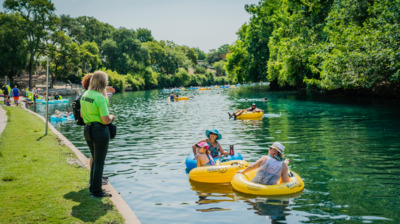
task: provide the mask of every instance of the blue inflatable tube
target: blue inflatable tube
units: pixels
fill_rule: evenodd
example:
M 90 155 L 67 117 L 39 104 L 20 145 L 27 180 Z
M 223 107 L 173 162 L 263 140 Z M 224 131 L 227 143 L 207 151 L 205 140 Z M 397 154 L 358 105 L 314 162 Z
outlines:
M 193 154 L 189 154 L 191 155 L 188 155 L 185 162 L 186 166 L 186 168 L 188 171 L 192 169 L 197 167 L 197 162 Z M 222 156 L 221 158 L 214 158 L 214 160 L 215 162 L 222 159 L 223 161 L 238 160 L 243 160 L 243 158 L 240 153 L 236 153 L 233 155 Z
M 74 120 L 74 116 L 72 113 L 71 115 L 67 117 L 65 116 L 62 117 L 62 118 L 55 116 L 57 115 L 53 115 L 50 117 L 50 121 L 53 122 L 60 122 L 70 120 Z

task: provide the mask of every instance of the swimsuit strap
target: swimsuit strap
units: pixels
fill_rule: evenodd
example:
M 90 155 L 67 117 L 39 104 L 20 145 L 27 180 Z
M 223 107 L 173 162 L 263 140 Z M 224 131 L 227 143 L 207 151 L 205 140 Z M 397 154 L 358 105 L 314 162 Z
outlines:
M 209 162 L 211 165 L 215 165 L 215 164 L 212 158 L 211 159 L 209 154 L 207 154 L 208 160 L 209 158 Z

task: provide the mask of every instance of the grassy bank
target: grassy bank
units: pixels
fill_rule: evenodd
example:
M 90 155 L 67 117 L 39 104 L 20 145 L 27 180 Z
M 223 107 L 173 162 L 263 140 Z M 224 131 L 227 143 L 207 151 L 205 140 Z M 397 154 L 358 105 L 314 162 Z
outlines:
M 76 157 L 70 149 L 59 142 L 57 136 L 51 132 L 44 137 L 45 124 L 37 117 L 25 111 L 19 107 L 2 107 L 7 111 L 8 121 L 6 128 L 0 137 L 0 223 L 35 223 L 39 222 L 54 223 L 123 223 L 123 219 L 112 203 L 109 198 L 97 199 L 89 196 L 88 185 L 89 171 L 71 161 L 77 161 Z

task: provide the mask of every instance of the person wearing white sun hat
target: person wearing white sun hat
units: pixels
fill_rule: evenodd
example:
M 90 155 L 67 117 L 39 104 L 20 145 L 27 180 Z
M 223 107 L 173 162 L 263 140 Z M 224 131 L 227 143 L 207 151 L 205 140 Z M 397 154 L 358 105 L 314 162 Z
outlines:
M 285 148 L 281 143 L 275 142 L 270 146 L 268 156 L 264 156 L 257 161 L 253 164 L 249 166 L 245 169 L 237 172 L 240 173 L 245 173 L 249 171 L 254 169 L 259 168 L 256 175 L 252 180 L 252 182 L 260 184 L 269 185 L 273 185 L 277 184 L 281 177 L 283 182 L 289 182 L 288 169 L 288 165 L 282 160 Z

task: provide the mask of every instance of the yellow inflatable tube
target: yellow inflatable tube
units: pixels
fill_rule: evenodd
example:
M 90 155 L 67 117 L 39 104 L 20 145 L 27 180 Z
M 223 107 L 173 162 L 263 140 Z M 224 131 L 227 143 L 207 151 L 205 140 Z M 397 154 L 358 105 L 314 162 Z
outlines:
M 264 113 L 265 112 L 245 112 L 236 117 L 238 119 L 261 119 Z
M 238 170 L 242 170 L 249 166 L 249 162 L 242 160 L 232 160 L 230 161 L 221 163 L 220 165 L 198 167 L 191 170 L 189 174 L 190 179 L 198 182 L 209 183 L 227 183 L 231 182 L 232 178 Z
M 237 173 L 233 178 L 231 182 L 233 188 L 238 191 L 244 193 L 254 195 L 272 196 L 277 195 L 282 195 L 293 194 L 302 191 L 304 188 L 304 183 L 300 176 L 293 171 L 289 171 L 289 175 L 290 181 L 285 183 L 282 183 L 274 185 L 266 185 L 258 184 L 251 182 L 255 175 L 258 169 L 249 171 L 245 174 Z
M 177 97 L 179 98 L 175 98 L 174 100 L 189 100 L 189 97 Z

